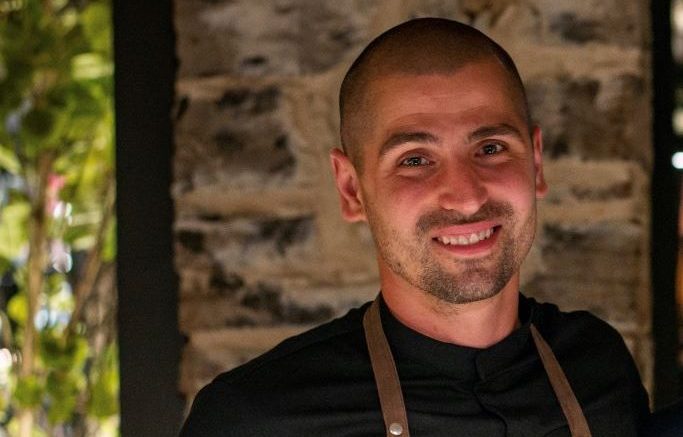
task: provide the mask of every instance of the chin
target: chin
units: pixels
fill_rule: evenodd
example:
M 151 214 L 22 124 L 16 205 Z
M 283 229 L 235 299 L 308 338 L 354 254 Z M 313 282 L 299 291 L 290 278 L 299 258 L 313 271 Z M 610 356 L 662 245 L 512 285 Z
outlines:
M 504 288 L 513 275 L 503 270 L 500 274 L 492 277 L 484 272 L 472 272 L 472 271 L 455 276 L 447 274 L 443 272 L 431 272 L 425 275 L 421 279 L 421 288 L 431 295 L 444 302 L 452 304 L 466 304 L 486 300 L 498 295 Z

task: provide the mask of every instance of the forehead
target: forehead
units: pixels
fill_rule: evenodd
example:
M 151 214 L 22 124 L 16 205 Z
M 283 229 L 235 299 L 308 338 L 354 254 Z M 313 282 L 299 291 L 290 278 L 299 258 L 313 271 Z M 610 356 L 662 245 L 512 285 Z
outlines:
M 476 122 L 478 118 L 501 117 L 521 122 L 526 119 L 523 96 L 519 92 L 502 66 L 496 62 L 481 62 L 468 64 L 451 73 L 427 74 L 416 75 L 400 73 L 391 73 L 379 76 L 368 85 L 366 96 L 366 107 L 373 122 L 374 130 L 386 128 L 390 124 L 413 119 L 417 121 L 430 119 L 430 115 L 444 115 L 451 119 Z M 480 120 L 490 122 L 495 120 Z
M 381 75 L 371 82 L 367 90 L 368 104 L 384 111 L 404 112 L 408 113 L 440 108 L 446 111 L 458 112 L 466 110 L 472 106 L 488 106 L 508 110 L 516 106 L 519 99 L 505 70 L 496 62 L 468 64 L 451 73 L 414 74 L 392 73 Z

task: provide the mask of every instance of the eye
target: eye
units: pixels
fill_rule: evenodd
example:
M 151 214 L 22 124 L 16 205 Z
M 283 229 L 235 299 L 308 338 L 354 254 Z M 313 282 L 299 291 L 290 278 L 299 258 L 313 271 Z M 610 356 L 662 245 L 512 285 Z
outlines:
M 416 167 L 425 166 L 430 164 L 430 161 L 423 157 L 417 156 L 411 156 L 400 161 L 400 166 L 407 167 Z
M 494 155 L 501 152 L 505 150 L 504 146 L 498 143 L 488 143 L 484 145 L 480 148 L 479 154 L 482 155 Z

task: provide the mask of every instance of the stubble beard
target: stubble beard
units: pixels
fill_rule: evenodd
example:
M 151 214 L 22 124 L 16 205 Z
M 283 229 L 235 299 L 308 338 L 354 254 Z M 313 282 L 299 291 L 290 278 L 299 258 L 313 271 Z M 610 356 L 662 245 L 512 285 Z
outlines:
M 498 260 L 474 260 L 456 261 L 460 266 L 460 273 L 452 273 L 443 268 L 425 251 L 421 260 L 422 269 L 414 285 L 443 302 L 451 304 L 465 304 L 487 299 L 494 296 L 500 292 L 508 282 L 516 270 L 514 260 L 513 248 L 509 245 L 504 247 Z
M 397 232 L 392 231 L 375 222 L 373 229 L 376 244 L 381 256 L 391 271 L 413 286 L 447 304 L 466 304 L 490 298 L 498 294 L 520 268 L 533 240 L 535 232 L 535 214 L 531 212 L 519 229 L 518 234 L 514 235 L 516 222 L 513 209 L 510 204 L 501 202 L 488 202 L 474 215 L 467 217 L 452 211 L 439 211 L 423 215 L 417 222 L 414 244 L 402 241 Z M 451 260 L 452 266 L 445 265 L 434 256 L 432 242 L 427 235 L 431 229 L 483 221 L 488 219 L 494 219 L 502 224 L 502 233 L 496 243 L 503 249 L 484 258 Z

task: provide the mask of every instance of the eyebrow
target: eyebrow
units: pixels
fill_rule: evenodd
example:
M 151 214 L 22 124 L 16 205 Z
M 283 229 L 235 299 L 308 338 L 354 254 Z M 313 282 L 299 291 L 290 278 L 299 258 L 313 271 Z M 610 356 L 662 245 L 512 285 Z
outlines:
M 515 126 L 505 123 L 480 127 L 468 135 L 468 142 L 474 142 L 492 136 L 514 136 L 521 140 L 525 139 L 523 135 Z
M 410 143 L 436 143 L 440 140 L 434 135 L 426 132 L 398 132 L 391 135 L 381 146 L 379 152 L 380 156 L 384 155 L 393 149 L 403 144 Z
M 413 132 L 397 132 L 393 134 L 381 145 L 379 153 L 380 156 L 384 155 L 393 149 L 401 145 L 408 143 L 413 143 L 434 144 L 439 143 L 438 137 L 430 133 L 417 131 Z M 493 125 L 480 127 L 468 135 L 468 142 L 475 142 L 488 137 L 495 136 L 513 136 L 521 140 L 524 138 L 521 132 L 515 127 L 506 123 L 501 123 Z

